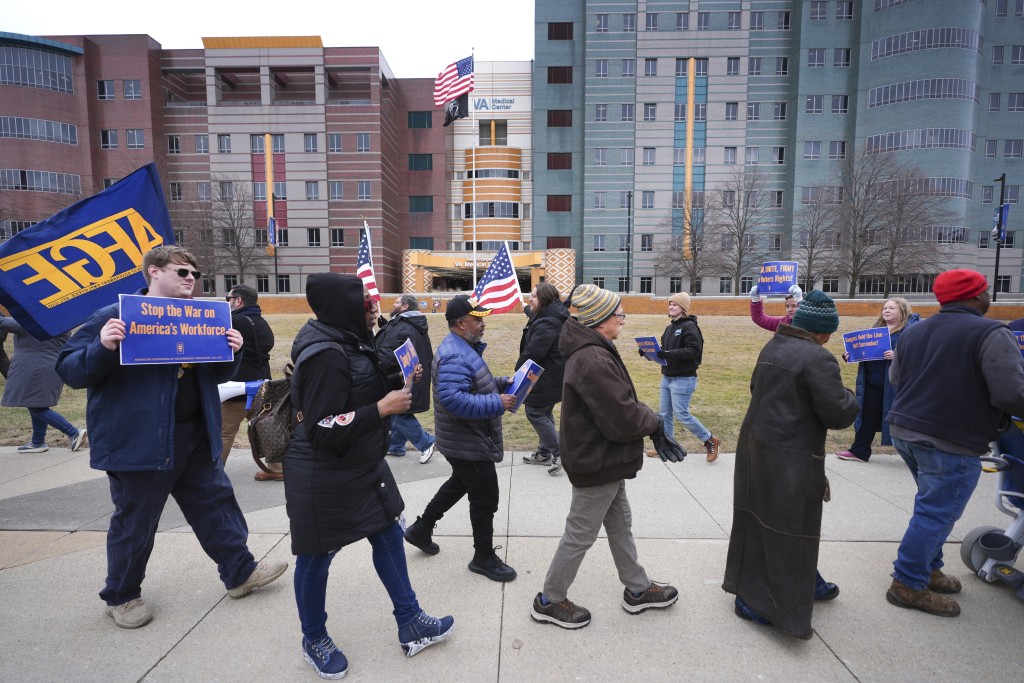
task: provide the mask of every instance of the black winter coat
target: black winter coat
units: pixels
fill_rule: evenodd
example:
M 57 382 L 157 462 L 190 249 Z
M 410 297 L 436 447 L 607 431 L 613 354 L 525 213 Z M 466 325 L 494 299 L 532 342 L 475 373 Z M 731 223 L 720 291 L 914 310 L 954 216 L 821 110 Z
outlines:
M 670 322 L 663 333 L 661 343 L 668 364 L 660 368 L 663 375 L 673 377 L 678 376 L 695 377 L 702 358 L 704 341 L 695 316 L 683 316 Z
M 568 315 L 564 304 L 556 301 L 543 308 L 530 319 L 523 331 L 520 346 L 520 355 L 515 365 L 516 370 L 527 360 L 533 360 L 545 370 L 525 400 L 525 404 L 532 407 L 549 408 L 561 401 L 565 361 L 558 347 L 559 336 Z
M 262 317 L 260 306 L 252 305 L 232 312 L 232 326 L 241 334 L 243 341 L 241 365 L 233 378 L 234 381 L 250 381 L 271 378 L 270 353 L 274 346 L 275 341 L 273 332 L 266 320 Z M 245 396 L 236 398 L 244 401 Z
M 314 278 L 331 278 L 332 297 L 325 304 L 326 310 L 315 310 L 318 319 L 308 321 L 295 338 L 291 354 L 293 362 L 308 345 L 326 340 L 339 343 L 345 352 L 328 349 L 304 360 L 293 377 L 293 393 L 303 414 L 284 457 L 285 493 L 294 555 L 331 552 L 383 529 L 397 521 L 405 505 L 385 459 L 390 420 L 380 418 L 376 404 L 396 382 L 384 374 L 365 323 L 361 279 L 328 272 L 311 276 L 310 285 L 314 285 Z
M 433 351 L 428 332 L 428 325 L 426 317 L 418 311 L 406 311 L 391 319 L 379 332 L 376 339 L 377 351 L 383 366 L 388 374 L 401 372 L 399 364 L 394 351 L 408 339 L 412 339 L 420 364 L 424 369 L 423 375 L 419 381 L 413 384 L 412 393 L 412 404 L 409 413 L 421 413 L 430 409 L 431 381 L 430 370 L 433 358 Z

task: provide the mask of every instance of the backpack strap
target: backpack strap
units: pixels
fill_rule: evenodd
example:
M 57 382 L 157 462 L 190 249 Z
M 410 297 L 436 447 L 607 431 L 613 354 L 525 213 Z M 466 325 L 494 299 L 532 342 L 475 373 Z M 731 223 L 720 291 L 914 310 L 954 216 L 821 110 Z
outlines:
M 291 387 L 290 394 L 292 407 L 295 412 L 295 418 L 294 423 L 298 423 L 303 420 L 301 404 L 299 400 L 298 381 L 298 372 L 301 365 L 304 361 L 321 352 L 329 349 L 333 349 L 338 351 L 347 357 L 345 350 L 339 343 L 332 341 L 323 341 L 314 343 L 304 348 L 295 361 L 290 373 Z

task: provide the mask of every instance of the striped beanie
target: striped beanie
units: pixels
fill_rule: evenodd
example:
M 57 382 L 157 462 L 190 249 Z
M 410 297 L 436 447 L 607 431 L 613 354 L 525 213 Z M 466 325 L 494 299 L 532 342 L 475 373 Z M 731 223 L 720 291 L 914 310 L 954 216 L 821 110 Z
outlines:
M 806 294 L 800 303 L 794 316 L 791 325 L 808 331 L 818 333 L 834 333 L 839 327 L 839 318 L 834 301 L 821 291 L 815 289 Z
M 578 313 L 577 318 L 580 323 L 589 327 L 595 327 L 605 321 L 617 310 L 621 303 L 620 299 L 616 294 L 594 285 L 584 284 L 576 287 L 570 295 L 568 305 L 576 308 Z

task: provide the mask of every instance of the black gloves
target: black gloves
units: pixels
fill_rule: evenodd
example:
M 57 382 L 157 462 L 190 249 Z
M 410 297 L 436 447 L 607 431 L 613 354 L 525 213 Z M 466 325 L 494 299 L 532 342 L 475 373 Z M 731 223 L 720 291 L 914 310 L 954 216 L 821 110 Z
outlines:
M 382 329 L 387 325 L 388 321 L 383 315 L 379 316 L 377 320 L 377 324 L 378 328 Z
M 664 420 L 659 417 L 657 429 L 650 435 L 655 448 L 662 461 L 671 462 L 681 462 L 686 457 L 687 453 L 683 447 L 665 434 L 664 427 Z
M 643 349 L 642 348 L 638 348 L 638 352 L 639 356 L 643 358 L 645 357 L 645 353 Z
M 667 358 L 667 353 L 663 350 L 657 350 L 656 355 L 659 359 L 663 359 Z

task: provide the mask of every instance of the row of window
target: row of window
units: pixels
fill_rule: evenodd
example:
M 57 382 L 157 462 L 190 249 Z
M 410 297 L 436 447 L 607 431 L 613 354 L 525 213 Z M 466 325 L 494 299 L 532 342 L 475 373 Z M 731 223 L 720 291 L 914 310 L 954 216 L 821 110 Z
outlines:
M 1016 65 L 1024 64 L 1024 45 L 1012 45 L 1011 48 L 1011 64 Z M 1000 65 L 1004 63 L 1004 58 L 1005 46 L 992 46 L 992 65 Z
M 890 152 L 911 149 L 934 148 L 955 148 L 976 151 L 976 134 L 970 130 L 950 128 L 926 128 L 900 131 L 869 136 L 866 142 L 866 150 L 868 154 Z M 992 139 L 985 144 L 997 142 Z
M 74 145 L 78 144 L 77 125 L 48 120 L 22 117 L 6 116 L 0 116 L 0 138 L 15 138 L 37 140 Z
M 355 153 L 371 152 L 371 133 L 355 133 Z M 342 133 L 327 133 L 327 153 L 340 153 L 344 151 L 342 143 Z M 317 153 L 319 149 L 319 136 L 315 133 L 304 133 L 303 138 L 303 153 Z M 171 155 L 183 154 L 182 135 L 172 134 L 167 136 L 167 153 Z M 249 134 L 250 154 L 265 154 L 265 136 L 260 134 Z M 205 134 L 193 135 L 195 154 L 209 154 L 209 135 Z M 228 134 L 217 134 L 218 153 L 227 154 L 232 152 L 232 136 Z M 286 151 L 284 134 L 271 134 L 272 154 L 284 154 Z
M 983 40 L 980 34 L 974 30 L 955 27 L 944 27 L 917 30 L 886 37 L 872 42 L 871 57 L 872 61 L 898 54 L 915 51 L 940 48 L 952 48 L 969 49 L 981 54 Z
M 126 149 L 145 149 L 145 129 L 126 129 L 125 134 Z M 119 146 L 119 131 L 115 129 L 104 129 L 99 131 L 100 135 L 100 149 L 117 149 Z
M 43 89 L 70 94 L 74 94 L 74 68 L 73 59 L 69 56 L 35 48 L 13 45 L 0 45 L 0 85 L 12 85 Z
M 123 82 L 123 99 L 128 100 L 142 100 L 142 95 L 141 80 L 137 79 L 125 79 Z M 99 100 L 116 100 L 116 89 L 114 80 L 97 80 L 97 96 Z
M 967 79 L 949 78 L 934 78 L 896 83 L 870 89 L 868 93 L 868 107 L 873 108 L 899 102 L 923 99 L 963 99 L 978 102 L 980 89 L 978 84 Z
M 12 190 L 50 192 L 72 195 L 81 195 L 81 179 L 80 175 L 33 170 L 17 169 L 0 169 L 0 190 Z
M 1007 112 L 1024 112 L 1024 91 L 1017 93 L 1007 93 Z M 1002 93 L 989 93 L 989 103 L 988 112 L 997 112 L 1001 110 Z
M 693 25 L 697 31 L 718 30 L 743 30 L 743 11 L 710 12 L 700 11 L 695 13 L 687 12 L 662 13 L 650 12 L 644 13 L 644 30 L 648 32 L 667 30 L 685 31 L 691 29 L 691 14 L 696 14 L 696 20 Z M 623 13 L 615 15 L 607 13 L 595 13 L 593 26 L 595 33 L 608 33 L 612 30 L 611 17 L 617 17 L 615 28 L 622 32 L 634 34 L 637 30 L 637 13 Z M 568 22 L 548 23 L 548 40 L 573 40 L 572 23 Z M 811 0 L 809 18 L 813 21 L 822 21 L 828 19 L 828 0 Z M 835 4 L 835 19 L 840 20 L 853 20 L 853 0 L 838 0 Z M 749 11 L 747 26 L 750 31 L 764 31 L 766 24 L 764 11 Z M 791 30 L 792 14 L 788 11 L 774 12 L 774 27 L 778 30 Z
M 995 0 L 995 17 L 1006 17 L 1008 12 L 1008 0 Z M 1024 0 L 1014 0 L 1014 16 L 1019 17 L 1024 16 Z
M 748 57 L 747 76 L 778 75 L 789 75 L 789 57 Z M 548 84 L 571 84 L 573 80 L 573 66 L 553 66 L 548 68 Z M 610 74 L 608 58 L 594 59 L 594 78 L 608 78 Z M 620 75 L 629 78 L 636 77 L 636 59 L 632 58 L 618 60 L 621 66 Z M 709 73 L 709 58 L 694 58 L 694 76 L 698 78 L 708 77 Z M 740 57 L 726 57 L 725 76 L 740 76 Z M 644 77 L 654 77 L 658 76 L 658 58 L 644 58 Z M 689 58 L 675 58 L 675 78 L 687 78 Z M 850 66 L 849 48 L 835 49 L 834 57 L 836 66 Z M 774 59 L 774 72 L 765 71 L 765 59 L 770 60 Z
M 195 199 L 199 201 L 213 201 L 212 188 L 210 181 L 198 181 L 196 185 Z M 327 181 L 329 200 L 336 201 L 345 200 L 343 181 Z M 231 181 L 220 181 L 218 188 L 218 199 L 230 201 L 235 198 L 235 183 Z M 372 200 L 372 181 L 356 181 L 356 200 Z M 258 181 L 251 184 L 251 200 L 256 201 L 267 201 L 266 182 Z M 305 181 L 305 200 L 315 201 L 320 199 L 320 181 Z M 185 184 L 181 182 L 169 182 L 169 201 L 183 201 Z M 288 198 L 286 181 L 276 181 L 274 185 L 274 199 L 285 202 Z
M 1003 152 L 1003 158 L 1022 158 L 1022 147 L 1024 147 L 1024 140 L 1020 139 L 1004 139 Z M 995 158 L 997 154 L 998 144 L 999 140 L 985 140 L 985 156 L 988 158 Z

